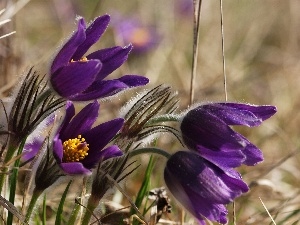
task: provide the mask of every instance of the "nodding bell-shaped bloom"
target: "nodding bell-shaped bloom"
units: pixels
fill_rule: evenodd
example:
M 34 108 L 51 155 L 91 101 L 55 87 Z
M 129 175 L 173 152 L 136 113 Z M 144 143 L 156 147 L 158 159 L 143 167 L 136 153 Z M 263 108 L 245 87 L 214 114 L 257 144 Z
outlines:
M 234 131 L 230 126 L 233 125 L 242 125 L 250 127 L 257 126 L 276 113 L 276 107 L 267 105 L 262 106 L 237 103 L 213 103 L 209 104 L 204 104 L 192 109 L 185 114 L 180 125 L 183 141 L 188 148 L 197 152 L 204 158 L 222 168 L 234 168 L 243 164 L 252 166 L 263 160 L 262 152 L 254 145 L 242 135 Z
M 62 47 L 53 60 L 50 70 L 50 81 L 53 88 L 59 95 L 70 100 L 77 101 L 86 101 L 111 96 L 122 90 L 129 88 L 147 84 L 149 80 L 144 77 L 136 75 L 125 75 L 120 78 L 111 80 L 106 80 L 105 78 L 124 63 L 127 59 L 132 48 L 132 44 L 125 47 L 116 46 L 109 48 L 101 49 L 85 56 L 90 47 L 98 41 L 108 26 L 110 19 L 109 15 L 97 17 L 87 28 L 84 18 L 79 18 L 78 23 L 78 28 Z
M 75 110 L 74 106 L 71 102 L 67 102 L 65 117 L 53 141 L 53 153 L 58 163 L 64 172 L 68 174 L 84 174 L 88 175 L 91 174 L 91 170 L 99 161 L 103 161 L 110 158 L 123 155 L 121 151 L 115 144 L 104 149 L 103 149 L 122 127 L 124 120 L 119 118 L 106 122 L 92 128 L 93 123 L 95 122 L 98 116 L 98 111 L 100 106 L 96 100 L 86 106 L 75 116 Z
M 196 153 L 184 151 L 177 152 L 168 159 L 164 172 L 164 178 L 167 186 L 172 194 L 192 215 L 196 217 L 201 225 L 205 225 L 205 219 L 218 222 L 222 224 L 226 224 L 227 220 L 226 216 L 228 212 L 225 205 L 233 201 L 235 198 L 248 191 L 248 186 L 243 181 L 239 173 L 232 169 L 224 170 L 206 160 Z

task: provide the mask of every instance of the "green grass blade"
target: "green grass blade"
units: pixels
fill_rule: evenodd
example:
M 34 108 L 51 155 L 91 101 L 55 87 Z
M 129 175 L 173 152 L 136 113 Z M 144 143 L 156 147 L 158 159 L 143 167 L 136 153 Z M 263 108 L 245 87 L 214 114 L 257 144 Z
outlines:
M 10 185 L 9 201 L 13 204 L 14 204 L 16 192 L 18 176 L 20 161 L 22 159 L 18 158 L 15 162 L 14 164 L 14 168 L 11 176 Z M 25 137 L 22 141 L 19 147 L 17 155 L 19 155 L 22 153 L 27 137 Z M 13 223 L 13 215 L 9 210 L 7 220 L 7 225 L 12 225 Z
M 42 215 L 42 225 L 46 225 L 46 194 L 44 194 L 43 202 Z
M 300 211 L 300 209 L 296 209 L 298 210 L 295 210 L 288 215 L 282 220 L 277 224 L 280 225 L 284 225 L 286 222 L 287 221 L 294 217 L 296 218 L 299 217 Z
M 59 204 L 59 206 L 57 210 L 56 216 L 55 225 L 61 225 L 62 218 L 63 208 L 67 194 L 70 186 L 72 182 L 72 180 L 70 180 L 61 198 L 61 200 Z
M 137 196 L 136 199 L 135 204 L 137 208 L 140 208 L 141 205 L 143 200 L 147 195 L 149 189 L 151 174 L 154 167 L 155 162 L 152 155 L 151 155 L 147 168 L 145 172 L 145 174 L 144 179 Z M 135 212 L 135 210 L 133 209 L 131 209 L 131 214 L 134 214 Z

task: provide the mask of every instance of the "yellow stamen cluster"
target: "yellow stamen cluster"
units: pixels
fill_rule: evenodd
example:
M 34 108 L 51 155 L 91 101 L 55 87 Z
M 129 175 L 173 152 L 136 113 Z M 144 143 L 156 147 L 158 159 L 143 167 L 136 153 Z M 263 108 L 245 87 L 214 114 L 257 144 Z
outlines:
M 88 149 L 89 151 L 88 145 L 85 141 L 85 139 L 80 136 L 82 135 L 78 135 L 78 137 L 73 139 L 69 139 L 63 143 L 63 157 L 62 161 L 65 162 L 77 162 L 84 159 L 88 154 Z
M 72 59 L 71 58 L 71 62 L 87 62 L 88 61 L 87 57 L 82 57 L 80 60 L 76 61 Z

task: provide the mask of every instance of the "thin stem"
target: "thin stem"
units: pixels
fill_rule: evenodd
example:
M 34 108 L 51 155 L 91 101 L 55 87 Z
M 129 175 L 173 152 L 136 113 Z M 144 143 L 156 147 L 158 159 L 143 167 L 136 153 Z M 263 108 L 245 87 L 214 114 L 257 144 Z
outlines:
M 236 213 L 235 210 L 236 212 L 235 201 L 233 201 L 233 202 L 233 224 L 236 225 L 237 225 L 236 222 Z
M 67 225 L 74 225 L 77 219 L 79 211 L 80 211 L 81 207 L 81 206 L 83 203 L 83 199 L 86 193 L 86 190 L 87 180 L 88 182 L 87 177 L 84 177 L 83 180 L 83 186 L 80 198 L 80 204 L 75 203 L 75 206 L 74 207 L 67 223 Z M 80 220 L 80 218 L 82 214 L 81 212 L 79 219 L 78 217 L 79 222 Z
M 108 180 L 112 182 L 115 186 L 126 198 L 131 205 L 134 210 L 135 210 L 138 217 L 139 217 L 140 221 L 147 225 L 147 223 L 144 218 L 140 211 L 139 210 L 135 205 L 132 200 L 118 183 L 115 179 L 113 179 L 110 175 L 106 173 L 105 175 Z M 102 171 L 100 172 L 104 173 L 106 172 Z
M 168 159 L 172 155 L 167 152 L 163 150 L 158 148 L 153 147 L 151 148 L 146 148 L 136 149 L 132 151 L 129 153 L 129 157 L 131 157 L 142 154 L 147 154 L 152 153 L 161 155 L 167 158 Z
M 226 71 L 225 54 L 225 48 L 224 37 L 224 33 L 223 16 L 223 0 L 220 0 L 220 6 L 221 22 L 221 28 L 222 44 L 222 54 L 223 70 L 224 84 L 225 100 L 226 101 L 228 100 L 227 91 L 227 80 Z
M 42 225 L 46 225 L 46 194 L 44 194 L 43 203 L 42 219 Z
M 88 225 L 92 215 L 93 215 L 93 212 L 98 205 L 100 200 L 101 199 L 95 198 L 93 198 L 95 197 L 91 195 L 88 200 L 87 208 L 86 208 L 85 212 L 81 225 Z
M 26 222 L 29 222 L 32 212 L 40 195 L 42 194 L 42 191 L 37 191 L 39 190 L 34 189 L 31 199 L 31 200 L 28 207 L 25 219 Z
M 190 105 L 193 104 L 194 100 L 194 90 L 195 80 L 197 68 L 198 49 L 199 41 L 199 35 L 200 19 L 200 15 L 202 0 L 195 0 L 193 1 L 194 9 L 194 28 L 193 47 L 193 52 L 192 65 L 192 69 L 190 85 Z M 198 5 L 197 3 L 198 1 Z

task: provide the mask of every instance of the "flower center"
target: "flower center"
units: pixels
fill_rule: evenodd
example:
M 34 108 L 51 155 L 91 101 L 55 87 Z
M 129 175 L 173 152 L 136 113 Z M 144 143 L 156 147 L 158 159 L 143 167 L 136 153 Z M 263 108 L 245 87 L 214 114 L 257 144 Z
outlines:
M 146 29 L 138 28 L 135 30 L 134 30 L 131 36 L 131 40 L 135 45 L 142 46 L 147 44 L 151 39 L 149 32 Z
M 73 139 L 69 139 L 63 143 L 63 157 L 62 161 L 65 162 L 77 162 L 84 159 L 88 154 L 89 153 L 87 153 L 89 149 L 88 146 L 89 144 L 86 143 L 84 138 L 81 137 L 81 135 L 78 135 L 78 137 Z
M 87 57 L 82 57 L 81 59 L 77 60 L 75 60 L 71 59 L 71 62 L 87 62 L 88 61 Z

